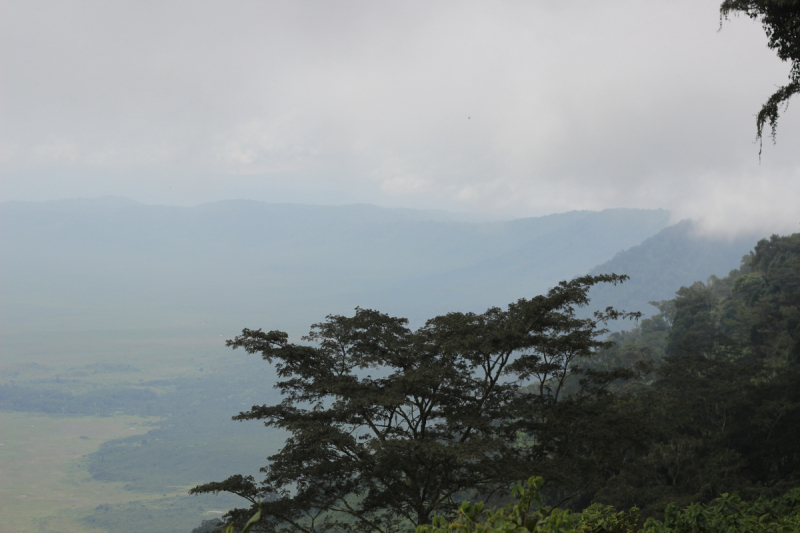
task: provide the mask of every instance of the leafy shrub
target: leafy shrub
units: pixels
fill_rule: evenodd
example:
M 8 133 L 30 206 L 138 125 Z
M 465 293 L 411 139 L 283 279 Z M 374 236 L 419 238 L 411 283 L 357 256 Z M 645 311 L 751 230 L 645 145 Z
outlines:
M 418 527 L 415 533 L 783 533 L 800 532 L 800 488 L 795 489 L 772 501 L 763 497 L 753 502 L 745 502 L 737 494 L 725 494 L 706 505 L 693 504 L 681 510 L 674 504 L 667 506 L 663 522 L 650 518 L 640 527 L 640 514 L 636 506 L 627 511 L 617 511 L 614 507 L 594 504 L 579 514 L 564 510 L 544 507 L 539 492 L 543 483 L 541 477 L 531 477 L 525 487 L 517 485 L 513 492 L 518 501 L 496 510 L 485 510 L 482 503 L 475 504 L 467 502 L 461 505 L 455 519 L 451 521 L 437 515 L 432 524 Z
M 450 523 L 440 515 L 434 518 L 432 525 L 424 525 L 417 528 L 416 533 L 521 533 L 525 532 L 538 533 L 579 533 L 572 525 L 577 522 L 574 514 L 567 510 L 543 508 L 540 492 L 543 482 L 542 477 L 531 477 L 526 484 L 527 488 L 520 485 L 514 486 L 513 493 L 517 500 L 500 509 L 492 511 L 484 511 L 482 503 L 473 504 L 467 501 L 460 506 L 456 519 Z M 534 502 L 536 506 L 532 509 Z
M 762 497 L 754 502 L 745 502 L 737 494 L 724 494 L 707 505 L 693 504 L 682 510 L 673 504 L 667 506 L 663 522 L 649 518 L 644 527 L 642 533 L 787 533 L 800 531 L 800 488 L 796 488 L 779 498 L 771 500 Z

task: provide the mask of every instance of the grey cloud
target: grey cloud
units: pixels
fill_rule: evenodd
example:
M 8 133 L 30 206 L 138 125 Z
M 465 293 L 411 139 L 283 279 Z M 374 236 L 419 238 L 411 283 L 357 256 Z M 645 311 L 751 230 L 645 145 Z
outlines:
M 766 47 L 762 30 L 747 19 L 733 19 L 719 31 L 718 0 L 594 1 L 551 2 L 113 2 L 4 2 L 3 15 L 2 185 L 0 199 L 42 199 L 49 194 L 126 194 L 151 202 L 188 203 L 233 197 L 303 201 L 366 201 L 391 206 L 430 207 L 519 216 L 574 209 L 616 207 L 666 207 L 679 216 L 705 217 L 709 229 L 789 231 L 796 226 L 797 210 L 786 198 L 799 197 L 800 165 L 794 152 L 800 138 L 800 115 L 792 108 L 782 120 L 777 146 L 765 146 L 763 162 L 758 164 L 753 115 L 773 87 L 785 79 L 786 69 Z

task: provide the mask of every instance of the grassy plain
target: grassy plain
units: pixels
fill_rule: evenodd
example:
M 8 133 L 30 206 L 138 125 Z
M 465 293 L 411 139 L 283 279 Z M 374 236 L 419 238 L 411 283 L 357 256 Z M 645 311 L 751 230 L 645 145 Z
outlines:
M 123 483 L 94 482 L 85 470 L 80 468 L 80 457 L 97 450 L 103 442 L 117 438 L 146 433 L 157 419 L 149 419 L 133 416 L 103 417 L 58 417 L 32 413 L 0 411 L 0 498 L 0 533 L 57 531 L 70 532 L 87 532 L 86 526 L 75 519 L 91 512 L 100 503 L 117 503 L 131 500 L 133 494 L 123 489 Z M 136 498 L 147 499 L 162 495 L 135 494 Z
M 200 327 L 162 331 L 43 332 L 33 335 L 0 333 L 0 385 L 6 388 L 6 410 L 0 409 L 0 532 L 89 533 L 187 533 L 203 520 L 216 517 L 240 502 L 232 496 L 187 496 L 188 489 L 196 483 L 222 479 L 233 473 L 255 473 L 281 441 L 256 424 L 233 423 L 229 417 L 257 401 L 270 401 L 269 367 L 257 358 L 225 349 L 223 334 Z M 13 403 L 49 391 L 53 393 L 38 404 L 45 409 L 71 398 L 76 411 L 69 415 L 35 412 Z M 151 391 L 157 396 L 140 404 L 125 399 L 110 411 L 106 404 L 89 402 L 132 389 Z M 18 394 L 9 404 L 10 393 Z

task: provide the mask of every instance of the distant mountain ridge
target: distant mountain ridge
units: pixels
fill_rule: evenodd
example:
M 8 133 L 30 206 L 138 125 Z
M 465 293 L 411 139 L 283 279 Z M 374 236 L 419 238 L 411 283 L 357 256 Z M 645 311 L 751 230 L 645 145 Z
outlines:
M 644 312 L 646 316 L 659 312 L 647 302 L 672 299 L 679 287 L 688 286 L 697 281 L 705 281 L 712 275 L 725 276 L 732 270 L 739 267 L 742 257 L 754 248 L 757 241 L 764 237 L 758 234 L 740 235 L 730 239 L 704 235 L 697 231 L 696 222 L 687 219 L 666 228 L 638 245 L 617 254 L 610 260 L 591 269 L 588 273 L 594 275 L 606 273 L 628 274 L 631 279 L 619 286 L 597 286 L 591 292 L 593 307 L 603 308 L 609 305 L 619 309 Z
M 4 251 L 0 260 L 0 311 L 4 328 L 64 328 L 70 330 L 113 328 L 164 327 L 201 323 L 214 324 L 228 333 L 249 326 L 303 333 L 329 313 L 350 313 L 355 306 L 370 307 L 420 323 L 426 318 L 453 310 L 479 311 L 544 292 L 561 280 L 609 268 L 629 269 L 635 285 L 635 247 L 668 227 L 670 214 L 663 210 L 611 209 L 599 212 L 579 211 L 507 221 L 473 222 L 452 219 L 448 213 L 382 208 L 370 205 L 320 206 L 230 200 L 189 207 L 145 205 L 121 197 L 36 203 L 8 202 L 0 204 L 0 242 Z
M 528 239 L 513 248 L 456 269 L 401 283 L 384 293 L 380 308 L 389 308 L 402 301 L 401 314 L 422 318 L 414 309 L 414 302 L 436 294 L 442 301 L 441 305 L 432 304 L 437 314 L 453 310 L 482 311 L 491 306 L 502 306 L 523 297 L 530 297 L 543 293 L 561 281 L 585 274 L 593 266 L 613 256 L 611 250 L 627 248 L 659 230 L 666 222 L 668 215 L 665 211 L 663 221 L 655 218 L 648 220 L 637 211 L 620 209 L 597 212 L 584 212 L 565 223 L 548 227 L 546 231 L 527 232 Z

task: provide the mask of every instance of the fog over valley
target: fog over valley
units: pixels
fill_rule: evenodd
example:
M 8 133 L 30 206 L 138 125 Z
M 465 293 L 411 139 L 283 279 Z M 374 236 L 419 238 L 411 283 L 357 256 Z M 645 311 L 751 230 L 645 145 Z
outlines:
M 7 0 L 0 2 L 0 533 L 440 533 L 477 531 L 639 533 L 800 530 L 800 113 L 790 102 L 800 91 L 800 0 L 544 0 L 364 2 L 171 0 L 130 2 Z
M 683 225 L 671 226 L 669 212 L 658 210 L 613 209 L 599 212 L 575 211 L 543 217 L 490 222 L 465 222 L 440 212 L 378 208 L 371 205 L 317 206 L 224 200 L 191 208 L 146 205 L 122 198 L 110 197 L 89 200 L 70 200 L 41 203 L 7 202 L 0 207 L 0 230 L 5 253 L 2 260 L 4 329 L 40 330 L 45 319 L 49 330 L 80 330 L 184 327 L 206 324 L 229 335 L 246 326 L 290 331 L 295 335 L 305 334 L 311 322 L 331 313 L 349 313 L 356 305 L 411 318 L 417 326 L 434 315 L 458 310 L 475 312 L 546 292 L 560 281 L 600 269 L 626 274 L 630 267 L 617 254 L 624 251 L 633 258 L 643 240 L 663 238 L 661 232 L 681 234 L 680 250 L 695 251 L 691 257 L 680 256 L 668 278 L 655 278 L 643 268 L 633 282 L 653 286 L 652 300 L 667 299 L 682 285 L 733 269 L 757 239 L 753 234 L 733 239 L 707 237 Z M 683 265 L 696 261 L 708 249 L 711 260 L 685 273 Z M 648 315 L 656 310 L 640 299 L 629 303 Z

